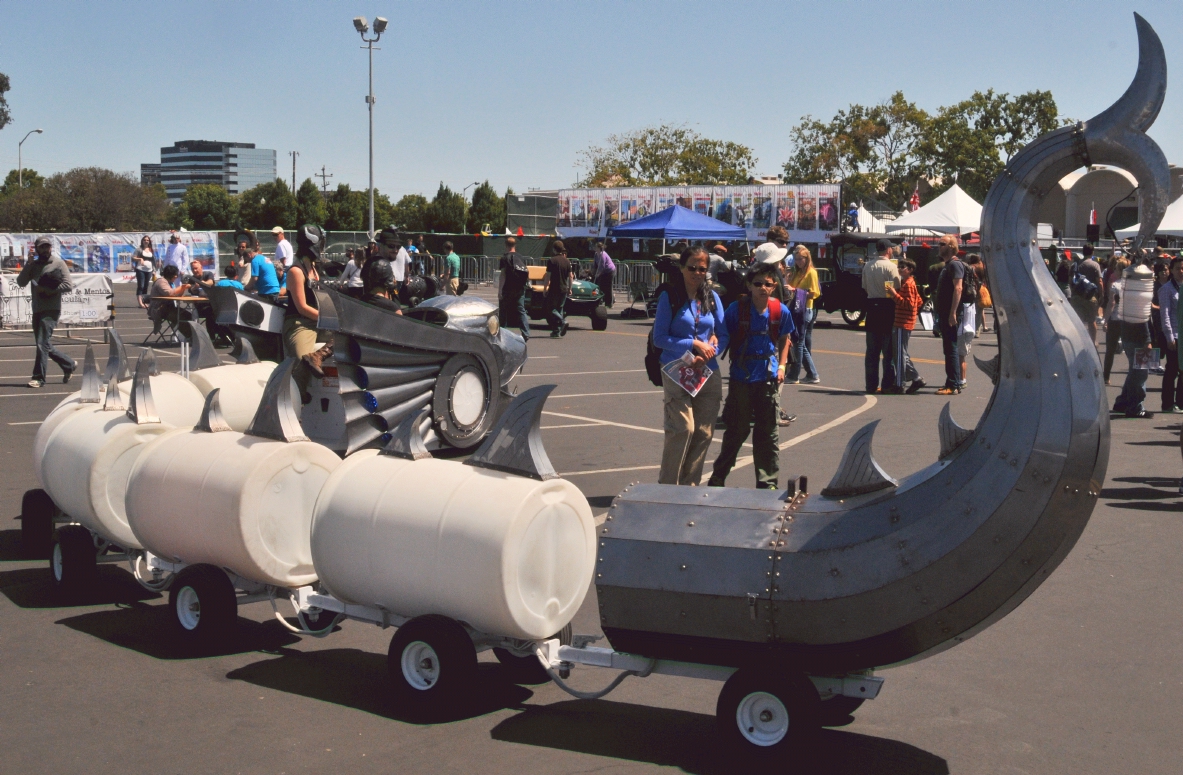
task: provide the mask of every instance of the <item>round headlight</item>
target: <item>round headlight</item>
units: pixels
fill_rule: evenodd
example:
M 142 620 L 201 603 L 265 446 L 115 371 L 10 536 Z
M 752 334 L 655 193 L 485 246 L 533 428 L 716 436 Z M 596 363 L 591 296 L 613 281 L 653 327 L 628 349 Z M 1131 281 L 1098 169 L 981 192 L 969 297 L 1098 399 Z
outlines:
M 490 336 L 497 336 L 499 329 L 499 319 L 496 313 L 488 315 L 486 326 Z

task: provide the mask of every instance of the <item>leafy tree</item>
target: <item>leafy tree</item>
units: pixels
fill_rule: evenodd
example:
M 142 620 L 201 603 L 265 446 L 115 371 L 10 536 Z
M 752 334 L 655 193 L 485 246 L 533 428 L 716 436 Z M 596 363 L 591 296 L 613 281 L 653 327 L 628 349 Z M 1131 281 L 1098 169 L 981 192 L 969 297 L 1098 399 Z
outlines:
M 221 186 L 213 184 L 201 184 L 188 187 L 182 201 L 186 216 L 191 224 L 188 228 L 202 230 L 223 230 L 236 228 L 239 216 L 237 200 L 233 197 Z
M 323 195 L 310 178 L 307 178 L 300 186 L 296 194 L 297 210 L 297 220 L 299 225 L 308 224 L 315 224 L 323 227 L 327 218 L 326 204 Z
M 36 171 L 29 168 L 24 168 L 22 173 L 20 170 L 14 169 L 9 172 L 0 188 L 0 199 L 17 192 L 21 179 L 25 189 L 34 188 L 43 185 L 44 179 Z
M 136 176 L 93 167 L 75 169 L 51 176 L 40 186 L 19 191 L 0 201 L 0 229 L 53 230 L 71 232 L 96 232 L 105 230 L 130 231 L 157 229 L 163 225 L 170 210 L 163 188 L 159 186 L 142 187 Z
M 469 210 L 467 224 L 467 233 L 477 234 L 488 224 L 491 233 L 499 234 L 504 232 L 506 217 L 506 207 L 504 197 L 500 196 L 487 180 L 474 190 L 471 206 Z
M 7 75 L 0 73 L 0 129 L 2 129 L 11 122 L 11 116 L 5 96 L 10 88 L 10 81 Z
M 399 199 L 393 206 L 391 214 L 390 223 L 405 231 L 425 231 L 427 227 L 427 215 L 429 202 L 424 196 L 417 194 L 408 194 Z
M 425 225 L 428 230 L 443 233 L 463 233 L 467 212 L 467 200 L 462 194 L 454 192 L 441 182 L 438 191 L 434 198 L 429 204 L 426 211 Z
M 579 164 L 586 172 L 577 182 L 576 186 L 646 186 L 736 184 L 746 183 L 757 161 L 749 147 L 732 142 L 709 139 L 685 126 L 662 125 L 609 136 L 605 146 L 593 146 L 579 153 Z
M 288 185 L 281 179 L 277 178 L 274 182 L 261 184 L 242 193 L 239 197 L 240 225 L 249 228 L 268 230 L 278 225 L 286 230 L 294 230 L 297 226 L 297 202 Z
M 381 193 L 375 188 L 374 204 L 375 218 L 375 230 L 380 231 L 384 228 L 391 225 L 395 225 L 395 206 L 387 195 Z
M 348 184 L 342 183 L 330 193 L 326 202 L 325 228 L 330 230 L 349 231 L 361 231 L 366 229 L 368 224 L 368 199 L 365 192 L 353 191 Z

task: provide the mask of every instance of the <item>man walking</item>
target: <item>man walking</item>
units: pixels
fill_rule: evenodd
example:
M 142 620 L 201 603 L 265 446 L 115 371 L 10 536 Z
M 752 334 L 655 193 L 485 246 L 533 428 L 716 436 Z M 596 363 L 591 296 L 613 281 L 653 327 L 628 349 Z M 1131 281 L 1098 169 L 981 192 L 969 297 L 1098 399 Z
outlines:
M 277 242 L 275 253 L 275 262 L 286 268 L 290 268 L 293 262 L 294 256 L 294 252 L 291 243 L 286 239 L 283 228 L 279 226 L 275 226 L 272 231 L 276 238 Z
M 517 325 L 524 340 L 528 341 L 530 333 L 528 314 L 526 308 L 526 295 L 528 287 L 528 270 L 520 255 L 516 251 L 516 240 L 513 236 L 505 238 L 508 251 L 499 260 L 499 317 L 503 326 Z
M 548 276 L 545 295 L 548 312 L 547 317 L 552 329 L 551 338 L 557 338 L 565 336 L 568 327 L 565 316 L 565 304 L 571 285 L 571 265 L 562 241 L 556 240 L 552 247 L 553 254 L 545 266 Z
M 1092 342 L 1096 345 L 1097 325 L 1097 315 L 1101 298 L 1102 272 L 1100 265 L 1093 257 L 1093 246 L 1087 243 L 1082 249 L 1083 258 L 1074 265 L 1070 281 L 1071 294 L 1070 303 L 1087 328 Z
M 907 394 L 913 395 L 926 385 L 921 378 L 908 353 L 910 335 L 914 329 L 918 311 L 923 303 L 913 278 L 916 266 L 912 259 L 905 257 L 898 260 L 898 270 L 900 278 L 899 289 L 893 288 L 895 309 L 893 325 L 892 346 L 893 372 L 896 379 L 890 393 L 905 393 L 904 385 L 906 381 L 911 383 L 906 390 Z
M 63 370 L 63 383 L 68 383 L 76 367 L 76 363 L 53 346 L 52 335 L 61 313 L 61 296 L 72 289 L 70 273 L 65 263 L 58 257 L 53 256 L 53 239 L 46 234 L 37 238 L 34 245 L 35 255 L 22 269 L 17 278 L 18 285 L 23 288 L 31 284 L 32 324 L 37 349 L 32 378 L 27 384 L 31 388 L 40 388 L 45 384 L 48 359 L 52 359 Z
M 455 253 L 453 244 L 450 240 L 444 243 L 444 250 L 446 251 L 444 281 L 444 294 L 454 296 L 459 295 L 460 272 L 461 264 L 459 256 Z
M 1120 285 L 1116 312 L 1121 321 L 1121 339 L 1123 349 L 1127 357 L 1128 371 L 1121 393 L 1115 401 L 1113 411 L 1123 413 L 1128 418 L 1151 418 L 1154 414 L 1145 410 L 1144 403 L 1146 393 L 1145 386 L 1148 375 L 1148 365 L 1137 357 L 1139 350 L 1143 351 L 1150 346 L 1149 324 L 1153 293 L 1153 272 L 1139 260 L 1124 271 Z
M 1180 287 L 1183 282 L 1183 258 L 1176 257 L 1170 261 L 1170 278 L 1159 290 L 1158 298 L 1165 355 L 1165 368 L 1162 381 L 1161 406 L 1164 413 L 1183 413 L 1183 379 L 1179 379 L 1178 339 L 1179 333 L 1179 322 L 1177 308 Z
M 163 259 L 161 269 L 170 265 L 175 266 L 179 275 L 182 275 L 188 270 L 190 259 L 188 247 L 181 243 L 179 233 L 174 230 L 170 236 L 170 240 Z
M 866 322 L 865 387 L 867 393 L 886 392 L 895 384 L 896 380 L 891 359 L 891 339 L 895 313 L 894 291 L 900 280 L 898 269 L 890 260 L 893 250 L 891 240 L 881 239 L 876 246 L 878 254 L 875 260 L 865 264 L 862 271 L 862 286 L 868 296 Z M 880 382 L 879 367 L 881 358 L 883 362 L 883 376 Z
M 951 395 L 960 393 L 962 387 L 959 357 L 957 351 L 961 306 L 961 299 L 967 266 L 957 258 L 958 245 L 956 236 L 946 235 L 939 239 L 939 254 L 945 266 L 939 276 L 935 314 L 942 340 L 946 377 L 946 381 L 943 387 L 937 390 L 937 395 Z

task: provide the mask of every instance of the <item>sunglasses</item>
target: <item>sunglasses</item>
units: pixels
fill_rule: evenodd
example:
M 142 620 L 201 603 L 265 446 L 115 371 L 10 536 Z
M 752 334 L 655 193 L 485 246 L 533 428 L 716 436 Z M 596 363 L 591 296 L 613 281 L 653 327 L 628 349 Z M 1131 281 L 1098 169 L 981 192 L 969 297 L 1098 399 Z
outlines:
M 773 282 L 766 282 L 762 283 L 752 283 L 753 288 L 762 288 L 773 289 L 777 288 L 777 283 Z
M 708 270 L 707 267 L 690 267 L 688 266 L 683 269 L 692 273 L 701 274 L 706 274 Z

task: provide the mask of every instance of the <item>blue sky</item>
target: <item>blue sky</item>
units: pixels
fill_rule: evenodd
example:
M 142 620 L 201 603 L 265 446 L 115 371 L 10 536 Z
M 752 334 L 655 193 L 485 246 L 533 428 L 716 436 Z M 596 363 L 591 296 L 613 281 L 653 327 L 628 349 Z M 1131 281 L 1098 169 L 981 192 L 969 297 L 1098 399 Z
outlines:
M 289 150 L 297 150 L 300 181 L 325 165 L 333 180 L 364 188 L 367 174 L 366 57 L 350 21 L 354 15 L 386 16 L 391 24 L 375 55 L 375 185 L 385 193 L 433 193 L 441 180 L 456 189 L 485 178 L 499 189 L 555 188 L 573 183 L 578 152 L 612 134 L 662 122 L 685 123 L 707 136 L 752 146 L 762 173 L 776 173 L 790 153 L 788 129 L 806 114 L 827 118 L 851 102 L 876 103 L 897 89 L 929 111 L 987 88 L 1013 93 L 1050 88 L 1063 114 L 1083 120 L 1105 108 L 1124 91 L 1136 67 L 1135 9 L 1147 18 L 1166 43 L 1171 79 L 1165 106 L 1152 132 L 1171 162 L 1183 164 L 1183 58 L 1175 44 L 1183 27 L 1183 2 L 1123 2 L 742 2 L 318 2 L 170 2 L 3 0 L 0 4 L 0 71 L 10 75 L 12 124 L 0 132 L 0 169 L 16 168 L 18 140 L 31 128 L 46 130 L 25 143 L 25 164 L 45 174 L 89 164 L 137 173 L 141 162 L 158 161 L 160 147 L 184 139 L 233 140 L 278 150 L 280 175 L 290 176 Z

